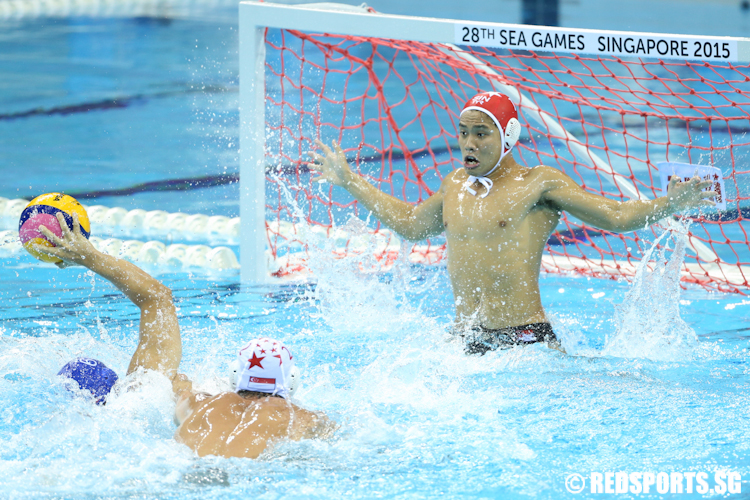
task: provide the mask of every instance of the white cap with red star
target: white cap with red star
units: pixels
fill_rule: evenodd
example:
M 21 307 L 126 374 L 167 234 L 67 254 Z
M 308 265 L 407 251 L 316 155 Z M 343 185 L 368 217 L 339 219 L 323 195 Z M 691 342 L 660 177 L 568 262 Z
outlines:
M 252 340 L 238 352 L 237 365 L 233 378 L 235 392 L 243 390 L 267 393 L 289 399 L 297 388 L 299 378 L 298 371 L 294 365 L 294 358 L 291 352 L 282 342 L 268 338 L 260 338 Z

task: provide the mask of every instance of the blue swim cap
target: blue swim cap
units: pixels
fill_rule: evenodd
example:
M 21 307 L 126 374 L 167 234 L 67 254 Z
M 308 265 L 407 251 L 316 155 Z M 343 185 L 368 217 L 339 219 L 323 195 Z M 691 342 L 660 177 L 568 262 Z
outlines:
M 68 363 L 59 371 L 59 375 L 75 380 L 81 389 L 89 391 L 94 397 L 97 404 L 104 404 L 107 396 L 118 379 L 116 373 L 101 362 L 97 360 L 88 358 L 76 358 Z

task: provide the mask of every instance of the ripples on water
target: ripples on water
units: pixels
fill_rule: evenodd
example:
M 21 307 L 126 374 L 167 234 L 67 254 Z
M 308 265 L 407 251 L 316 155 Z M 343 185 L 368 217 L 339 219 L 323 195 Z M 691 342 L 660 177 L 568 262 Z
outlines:
M 358 262 L 331 259 L 324 243 L 313 241 L 315 284 L 238 286 L 233 275 L 166 274 L 159 277 L 174 289 L 185 343 L 182 369 L 207 391 L 225 390 L 232 349 L 256 334 L 280 337 L 292 347 L 304 376 L 297 400 L 304 406 L 325 411 L 342 425 L 332 440 L 276 444 L 259 460 L 198 459 L 173 440 L 172 401 L 168 383 L 158 375 L 124 381 L 106 408 L 71 398 L 54 375 L 66 361 L 77 355 L 97 356 L 123 376 L 137 340 L 137 310 L 103 281 L 84 272 L 37 265 L 28 257 L 4 261 L 1 272 L 0 389 L 3 393 L 0 474 L 3 478 L 0 496 L 26 497 L 137 496 L 148 498 L 261 497 L 456 497 L 557 498 L 566 495 L 564 481 L 570 472 L 665 470 L 713 471 L 717 466 L 750 473 L 747 448 L 750 438 L 747 404 L 747 333 L 742 331 L 748 307 L 738 296 L 724 296 L 691 289 L 683 293 L 680 319 L 677 305 L 679 289 L 671 273 L 682 252 L 679 226 L 662 238 L 674 238 L 671 255 L 656 256 L 658 272 L 641 275 L 634 286 L 578 277 L 542 276 L 543 299 L 570 356 L 538 345 L 470 357 L 447 334 L 453 311 L 445 269 L 413 267 L 400 262 L 390 274 L 361 273 Z

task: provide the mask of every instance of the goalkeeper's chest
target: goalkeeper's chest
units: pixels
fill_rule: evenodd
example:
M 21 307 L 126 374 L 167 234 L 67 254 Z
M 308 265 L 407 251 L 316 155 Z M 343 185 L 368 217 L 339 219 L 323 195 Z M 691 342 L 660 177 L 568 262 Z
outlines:
M 513 231 L 522 223 L 532 208 L 537 204 L 540 195 L 537 190 L 527 184 L 523 186 L 518 183 L 511 185 L 505 185 L 493 186 L 486 197 L 481 197 L 486 191 L 484 187 L 480 185 L 475 186 L 477 194 L 473 195 L 461 186 L 453 186 L 445 191 L 443 204 L 443 222 L 446 232 L 450 235 L 456 237 L 464 236 L 478 237 Z

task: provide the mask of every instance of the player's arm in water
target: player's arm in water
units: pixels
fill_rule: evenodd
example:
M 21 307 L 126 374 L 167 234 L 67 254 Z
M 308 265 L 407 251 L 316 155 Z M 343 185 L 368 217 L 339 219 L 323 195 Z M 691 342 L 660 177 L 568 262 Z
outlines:
M 712 181 L 702 181 L 698 176 L 682 183 L 675 175 L 670 182 L 667 195 L 653 200 L 633 200 L 621 202 L 589 193 L 563 173 L 553 167 L 538 167 L 543 187 L 542 201 L 550 204 L 554 207 L 567 212 L 588 224 L 601 229 L 618 233 L 632 231 L 648 226 L 665 217 L 701 206 L 712 206 L 716 204 L 706 198 L 717 196 L 715 191 L 702 191 L 712 185 Z
M 138 345 L 129 365 L 128 375 L 140 368 L 160 372 L 171 379 L 175 376 L 180 363 L 182 352 L 180 332 L 171 290 L 138 267 L 131 263 L 103 253 L 95 249 L 89 240 L 82 235 L 77 215 L 73 214 L 74 230 L 69 229 L 62 215 L 58 213 L 57 217 L 62 231 L 62 238 L 58 237 L 45 227 L 39 229 L 56 247 L 35 246 L 36 250 L 62 259 L 65 265 L 82 265 L 111 282 L 127 296 L 141 311 Z
M 381 191 L 351 169 L 344 152 L 337 143 L 333 142 L 333 150 L 318 140 L 317 145 L 326 155 L 322 155 L 312 152 L 308 153 L 316 162 L 308 164 L 310 168 L 321 174 L 312 180 L 315 182 L 325 180 L 344 188 L 377 217 L 382 222 L 405 239 L 412 240 L 419 240 L 439 234 L 443 231 L 442 209 L 443 205 L 442 188 L 426 200 L 415 206 Z

